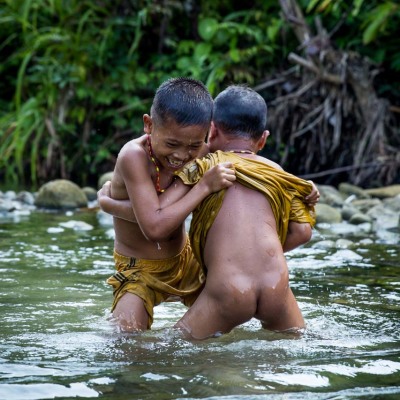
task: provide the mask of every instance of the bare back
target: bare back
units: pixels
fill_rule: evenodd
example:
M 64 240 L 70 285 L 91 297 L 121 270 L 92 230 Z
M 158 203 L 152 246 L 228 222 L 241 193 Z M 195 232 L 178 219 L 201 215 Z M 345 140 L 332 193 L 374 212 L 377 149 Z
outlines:
M 204 261 L 207 268 L 207 279 L 205 288 L 196 302 L 177 325 L 189 336 L 200 339 L 211 336 L 218 332 L 227 333 L 234 327 L 247 321 L 254 317 L 259 319 L 265 328 L 273 330 L 284 330 L 296 327 L 301 329 L 304 325 L 304 321 L 289 285 L 288 267 L 277 232 L 275 218 L 268 200 L 262 193 L 237 183 L 227 190 L 221 207 L 208 233 L 204 253 Z
M 208 288 L 210 295 L 219 297 L 219 301 L 237 295 L 237 302 L 244 302 L 246 318 L 257 317 L 265 321 L 275 316 L 280 306 L 281 299 L 286 297 L 286 293 L 288 289 L 288 270 L 282 247 L 277 234 L 274 216 L 268 201 L 265 196 L 258 192 L 247 188 L 239 184 L 235 184 L 232 188 L 228 189 L 222 206 L 216 219 L 208 234 L 204 255 L 210 284 Z M 225 296 L 218 282 L 223 282 L 228 288 Z M 232 286 L 236 291 L 231 291 Z

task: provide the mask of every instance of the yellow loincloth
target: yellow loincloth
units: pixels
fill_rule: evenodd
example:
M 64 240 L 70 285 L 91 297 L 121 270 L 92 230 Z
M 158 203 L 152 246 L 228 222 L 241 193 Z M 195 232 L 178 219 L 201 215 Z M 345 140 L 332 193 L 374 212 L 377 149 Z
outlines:
M 193 255 L 192 249 L 188 240 L 183 250 L 177 255 L 168 259 L 150 260 L 130 258 L 119 254 L 114 251 L 114 259 L 117 272 L 107 279 L 107 283 L 113 286 L 114 292 L 113 291 L 114 299 L 112 307 L 112 312 L 122 296 L 127 292 L 132 293 L 140 297 L 143 301 L 147 312 L 149 316 L 148 328 L 150 328 L 153 322 L 153 308 L 160 303 L 165 301 L 172 296 L 176 296 L 180 297 L 186 306 L 191 306 L 199 295 L 204 286 L 205 280 L 205 276 L 199 264 L 196 260 Z
M 282 170 L 277 169 L 257 160 L 241 157 L 235 153 L 218 151 L 210 154 L 203 158 L 195 160 L 189 163 L 177 174 L 186 185 L 193 185 L 197 183 L 207 170 L 220 163 L 231 161 L 235 168 L 237 182 L 245 186 L 262 192 L 268 199 L 275 217 L 278 235 L 282 245 L 286 239 L 289 220 L 301 223 L 310 223 L 313 228 L 316 222 L 314 207 L 307 207 L 302 200 L 312 191 L 312 185 L 308 182 Z M 211 227 L 223 202 L 225 190 L 222 190 L 209 196 L 194 210 L 190 230 L 190 240 L 196 258 L 204 266 L 202 254 L 208 231 Z

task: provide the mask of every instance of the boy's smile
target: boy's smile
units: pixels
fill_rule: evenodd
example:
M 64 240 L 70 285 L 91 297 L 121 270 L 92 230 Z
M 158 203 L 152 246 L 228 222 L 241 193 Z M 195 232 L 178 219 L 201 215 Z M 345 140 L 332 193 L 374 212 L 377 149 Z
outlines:
M 205 143 L 205 138 L 208 130 L 203 126 L 195 125 L 182 127 L 174 121 L 168 123 L 157 127 L 149 120 L 145 119 L 145 132 L 151 135 L 151 145 L 153 154 L 156 159 L 160 169 L 166 169 L 174 172 L 182 168 L 188 162 L 196 158 Z

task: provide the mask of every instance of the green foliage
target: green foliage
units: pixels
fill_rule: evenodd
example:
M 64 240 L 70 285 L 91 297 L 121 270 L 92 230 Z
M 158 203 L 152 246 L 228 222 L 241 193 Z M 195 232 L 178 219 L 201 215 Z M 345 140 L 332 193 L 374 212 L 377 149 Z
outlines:
M 133 135 L 133 129 L 140 131 L 139 121 L 132 122 L 133 113 L 142 114 L 147 108 L 149 103 L 138 101 L 137 92 L 150 93 L 154 88 L 146 88 L 149 82 L 145 74 L 139 74 L 140 80 L 134 80 L 135 71 L 141 60 L 136 50 L 140 39 L 140 28 L 145 12 L 127 15 L 129 8 L 124 9 L 124 1 L 103 8 L 91 1 L 72 1 L 21 0 L 6 2 L 1 11 L 0 21 L 1 31 L 1 49 L 6 58 L 1 68 L 4 86 L 4 76 L 15 91 L 6 90 L 7 96 L 1 99 L 0 142 L 0 168 L 5 170 L 5 179 L 24 179 L 26 168 L 30 170 L 29 180 L 35 185 L 38 178 L 46 180 L 52 177 L 69 176 L 82 169 L 94 174 L 102 162 L 118 149 L 118 145 L 107 139 L 110 135 Z
M 198 29 L 199 35 L 202 41 L 198 42 L 192 41 L 184 41 L 179 44 L 177 52 L 180 57 L 177 64 L 178 68 L 183 76 L 192 73 L 195 78 L 203 80 L 209 88 L 212 94 L 217 94 L 227 82 L 239 82 L 253 85 L 261 79 L 266 70 L 271 70 L 276 60 L 281 53 L 276 45 L 275 36 L 281 25 L 281 20 L 268 17 L 258 9 L 254 9 L 238 12 L 233 12 L 223 17 L 214 18 L 203 14 L 199 17 Z
M 343 49 L 356 51 L 369 57 L 376 62 L 380 64 L 385 62 L 389 64 L 389 68 L 399 71 L 400 59 L 400 54 L 398 50 L 400 46 L 400 42 L 398 34 L 400 21 L 400 4 L 396 1 L 386 1 L 374 0 L 370 1 L 360 0 L 338 0 L 334 1 L 326 0 L 313 0 L 309 2 L 304 2 L 306 6 L 306 10 L 309 15 L 317 15 L 322 16 L 325 26 L 333 30 L 340 21 L 343 25 L 334 37 L 336 41 Z
M 161 82 L 172 76 L 190 76 L 205 81 L 213 96 L 231 82 L 256 85 L 276 69 L 286 68 L 286 55 L 297 46 L 297 42 L 284 32 L 288 29 L 281 17 L 279 2 L 272 0 L 260 0 L 241 2 L 202 0 L 198 2 L 170 0 L 120 0 L 99 2 L 91 0 L 0 0 L 0 49 L 2 60 L 0 67 L 0 179 L 36 185 L 54 178 L 67 177 L 81 184 L 97 181 L 98 174 L 112 169 L 119 148 L 128 140 L 142 133 L 142 114 L 149 111 L 154 92 Z M 400 10 L 395 1 L 349 1 L 304 0 L 300 3 L 310 19 L 319 14 L 325 26 L 332 30 L 342 19 L 343 25 L 333 38 L 338 46 L 358 51 L 387 66 L 390 71 L 398 71 L 400 67 L 399 45 L 397 35 Z

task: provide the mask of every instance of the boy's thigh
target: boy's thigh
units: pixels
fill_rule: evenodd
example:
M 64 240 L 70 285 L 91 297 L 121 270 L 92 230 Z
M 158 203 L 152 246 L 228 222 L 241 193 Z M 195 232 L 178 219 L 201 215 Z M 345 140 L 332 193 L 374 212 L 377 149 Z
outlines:
M 130 322 L 136 320 L 141 321 L 146 320 L 146 326 L 142 329 L 150 329 L 153 322 L 154 307 L 167 299 L 167 295 L 158 291 L 157 291 L 150 287 L 144 282 L 137 281 L 135 282 L 125 282 L 114 299 L 113 308 L 112 308 L 114 318 L 117 313 L 122 317 L 129 317 Z
M 301 311 L 295 298 L 290 288 L 286 288 L 288 289 L 283 291 L 272 296 L 261 296 L 258 303 L 257 311 L 255 317 L 261 321 L 263 328 L 276 331 L 283 331 L 295 328 L 305 328 L 304 320 Z
M 149 322 L 149 315 L 146 309 L 143 299 L 137 295 L 129 292 L 125 292 L 120 298 L 117 303 L 115 307 L 113 312 L 113 316 L 123 331 L 127 331 L 144 330 L 148 328 Z
M 247 321 L 252 317 L 254 310 L 242 312 L 231 305 L 227 305 L 208 293 L 205 289 L 195 302 L 176 325 L 177 328 L 181 329 L 184 335 L 192 339 L 204 339 L 217 336 L 229 332 L 235 327 Z

